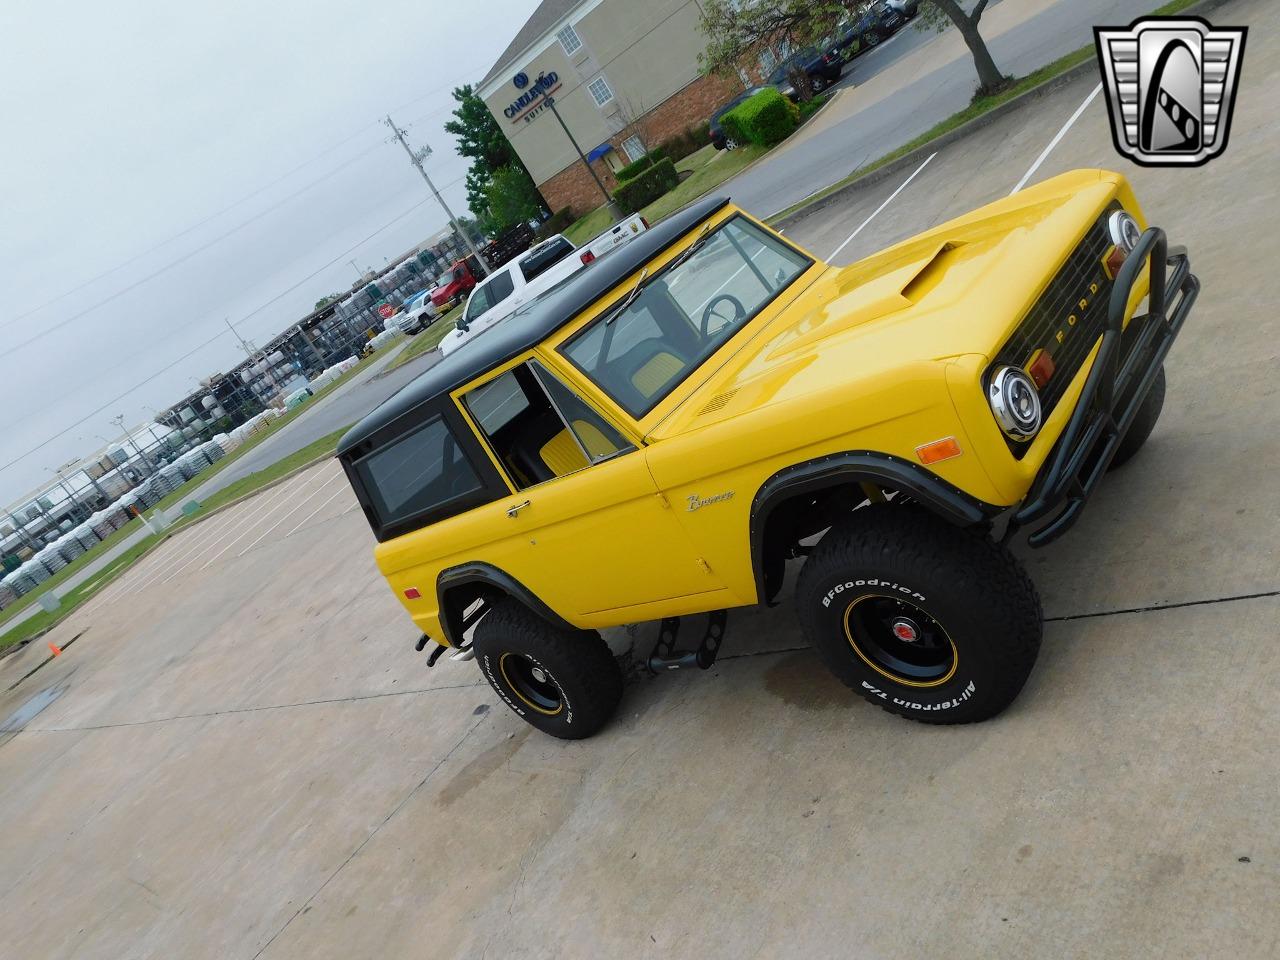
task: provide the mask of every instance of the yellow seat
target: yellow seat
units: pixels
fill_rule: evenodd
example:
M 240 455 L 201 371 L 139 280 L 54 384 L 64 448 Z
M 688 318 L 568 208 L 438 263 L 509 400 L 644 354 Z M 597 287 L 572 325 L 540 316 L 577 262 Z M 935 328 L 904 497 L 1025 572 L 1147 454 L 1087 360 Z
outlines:
M 570 431 L 566 429 L 561 431 L 540 448 L 539 456 L 557 478 L 582 469 L 590 465 Z M 595 425 L 583 420 L 575 420 L 573 424 L 574 429 L 584 446 L 593 458 L 600 458 L 616 452 L 616 448 Z
M 652 397 L 683 369 L 684 364 L 676 357 L 670 353 L 662 352 L 656 354 L 643 364 L 631 377 L 632 382 L 636 389 L 646 398 Z

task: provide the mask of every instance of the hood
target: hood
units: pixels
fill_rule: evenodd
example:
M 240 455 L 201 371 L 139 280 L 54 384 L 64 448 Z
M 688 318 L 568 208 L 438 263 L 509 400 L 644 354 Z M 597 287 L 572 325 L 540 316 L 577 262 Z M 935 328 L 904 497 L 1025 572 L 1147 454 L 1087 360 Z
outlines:
M 1063 261 L 1116 192 L 1115 177 L 1098 171 L 1076 171 L 977 210 L 847 267 L 830 267 L 727 356 L 675 410 L 649 432 L 655 439 L 707 426 L 754 409 L 854 381 L 911 376 L 914 369 L 965 354 L 994 355 Z

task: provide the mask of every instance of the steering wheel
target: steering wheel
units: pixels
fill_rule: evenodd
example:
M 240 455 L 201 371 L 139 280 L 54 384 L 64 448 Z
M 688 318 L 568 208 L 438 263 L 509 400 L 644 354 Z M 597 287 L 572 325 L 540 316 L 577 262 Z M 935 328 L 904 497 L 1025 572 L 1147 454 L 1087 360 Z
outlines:
M 703 312 L 701 320 L 701 334 L 704 340 L 709 336 L 711 319 L 713 316 L 724 321 L 729 324 L 736 323 L 746 317 L 747 312 L 741 301 L 733 295 L 721 294 L 709 301 Z M 725 301 L 733 307 L 735 315 L 731 317 L 726 317 L 716 312 L 716 306 Z

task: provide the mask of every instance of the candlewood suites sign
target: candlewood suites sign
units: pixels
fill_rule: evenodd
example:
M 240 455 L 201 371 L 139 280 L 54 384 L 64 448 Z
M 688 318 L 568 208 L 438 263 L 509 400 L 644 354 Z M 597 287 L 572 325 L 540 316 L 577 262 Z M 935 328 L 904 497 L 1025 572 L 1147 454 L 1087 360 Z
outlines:
M 518 73 L 513 79 L 513 85 L 522 93 L 502 112 L 512 122 L 523 121 L 528 122 L 541 113 L 546 104 L 546 98 L 560 88 L 561 84 L 558 74 L 554 71 L 538 74 L 536 79 L 531 81 L 525 72 Z

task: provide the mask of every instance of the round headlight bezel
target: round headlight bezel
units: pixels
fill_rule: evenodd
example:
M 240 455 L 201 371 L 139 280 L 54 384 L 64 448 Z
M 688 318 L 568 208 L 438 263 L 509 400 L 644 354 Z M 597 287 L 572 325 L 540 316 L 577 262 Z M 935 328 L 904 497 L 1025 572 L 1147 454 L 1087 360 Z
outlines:
M 1028 442 L 1037 435 L 1042 425 L 1042 406 L 1035 383 L 1026 372 L 1016 367 L 1002 366 L 994 372 L 988 388 L 988 400 L 995 418 L 1003 433 L 1009 438 L 1018 442 Z
M 1126 254 L 1131 253 L 1136 246 L 1141 236 L 1142 231 L 1135 218 L 1125 210 L 1117 210 L 1110 215 L 1107 222 L 1108 233 L 1112 243 Z

